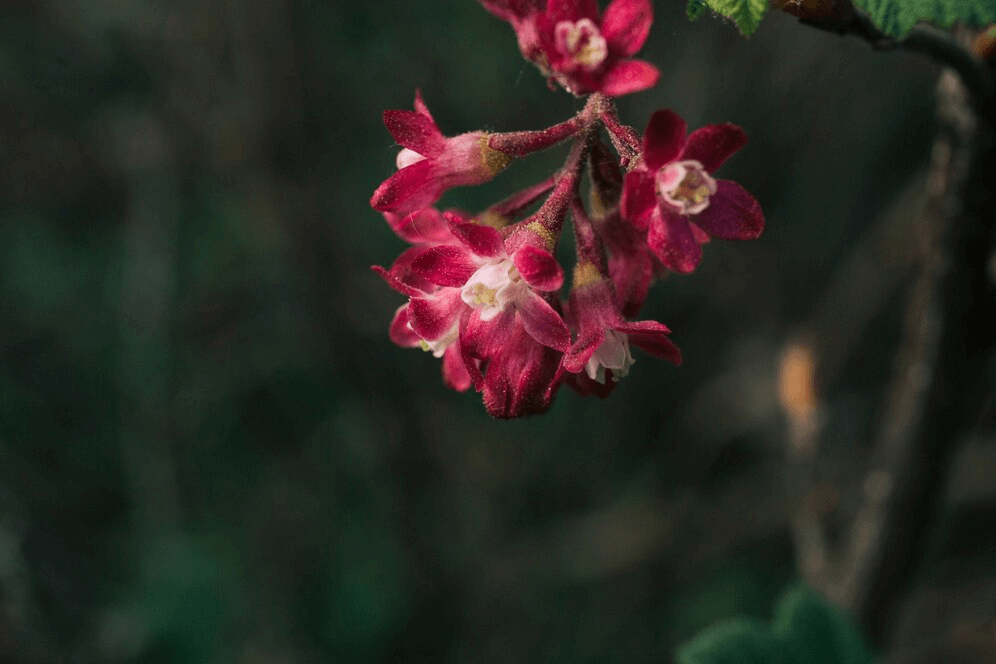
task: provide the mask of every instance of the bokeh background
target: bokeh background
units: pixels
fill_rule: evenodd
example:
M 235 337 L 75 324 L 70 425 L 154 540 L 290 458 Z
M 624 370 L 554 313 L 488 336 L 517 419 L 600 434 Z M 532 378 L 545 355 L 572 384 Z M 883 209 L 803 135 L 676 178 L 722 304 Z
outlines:
M 846 478 L 863 460 L 890 371 L 914 233 L 904 223 L 932 145 L 936 66 L 911 54 L 873 52 L 865 43 L 821 33 L 774 12 L 750 41 L 716 17 L 688 23 L 682 2 L 656 2 L 657 21 L 643 55 L 663 70 L 660 86 L 618 102 L 623 119 L 641 129 L 655 108 L 671 107 L 697 125 L 730 120 L 747 128 L 751 143 L 722 170 L 760 198 L 769 222 L 762 238 L 749 244 L 712 242 L 697 273 L 655 285 L 644 313 L 669 325 L 686 359 L 680 370 L 643 355 L 606 402 L 562 391 L 548 415 L 510 422 L 489 419 L 476 396 L 447 391 L 432 355 L 392 346 L 385 331 L 399 299 L 368 268 L 388 264 L 405 247 L 367 203 L 374 188 L 393 171 L 397 148 L 380 121 L 384 108 L 408 108 L 419 87 L 444 131 L 540 129 L 572 115 L 581 102 L 547 85 L 518 55 L 511 30 L 470 0 L 252 0 L 5 0 L 0 7 L 0 660 L 12 662 L 357 663 L 378 662 L 661 662 L 704 625 L 735 614 L 768 618 L 776 598 L 796 577 L 786 495 L 785 424 L 778 405 L 777 366 L 786 341 L 815 321 L 842 343 L 826 403 L 828 472 Z M 964 621 L 996 619 L 993 532 L 995 455 L 988 413 L 956 465 L 958 475 L 927 571 L 917 580 L 897 646 L 908 659 L 965 636 Z M 519 162 L 486 187 L 449 192 L 442 204 L 478 209 L 556 169 L 562 149 Z M 842 277 L 857 246 L 871 247 L 870 292 Z

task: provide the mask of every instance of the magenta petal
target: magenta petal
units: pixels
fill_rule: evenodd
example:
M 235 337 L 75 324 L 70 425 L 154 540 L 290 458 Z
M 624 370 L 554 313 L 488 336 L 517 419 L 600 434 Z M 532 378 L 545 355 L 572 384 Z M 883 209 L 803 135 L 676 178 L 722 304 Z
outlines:
M 691 222 L 690 225 L 695 239 L 700 245 L 704 244 L 709 243 L 711 239 L 710 235 L 700 228 L 695 222 Z
M 504 256 L 505 252 L 504 243 L 500 233 L 494 228 L 469 222 L 458 222 L 452 216 L 448 217 L 451 232 L 474 254 L 480 257 L 489 258 Z
M 392 289 L 400 293 L 409 297 L 415 297 L 425 295 L 422 291 L 404 282 L 396 275 L 386 270 L 380 266 L 371 266 L 371 269 L 383 278 Z
M 531 293 L 518 303 L 517 309 L 522 321 L 523 327 L 535 340 L 544 345 L 562 352 L 566 351 L 570 345 L 570 332 L 560 315 L 541 296 Z
M 605 10 L 602 20 L 602 34 L 613 51 L 624 56 L 632 56 L 642 47 L 648 37 L 653 19 L 653 10 L 650 0 L 613 0 Z
M 414 101 L 414 108 L 416 112 L 426 117 L 435 124 L 435 122 L 424 101 L 420 89 L 416 89 Z
M 460 392 L 466 391 L 470 387 L 472 380 L 467 368 L 458 343 L 453 343 L 446 350 L 443 356 L 442 367 L 442 371 L 444 382 L 450 388 Z
M 415 297 L 410 300 L 409 307 L 409 321 L 415 333 L 423 339 L 430 340 L 438 339 L 448 332 L 456 321 L 464 305 L 458 289 L 447 289 L 431 296 Z
M 702 163 L 706 171 L 712 172 L 719 168 L 725 161 L 742 147 L 747 141 L 747 134 L 740 126 L 730 123 L 708 125 L 697 130 L 690 134 L 681 156 L 683 160 L 696 160 Z
M 370 203 L 373 208 L 381 212 L 391 212 L 402 214 L 426 207 L 435 202 L 442 193 L 440 186 L 433 176 L 433 161 L 426 159 L 399 170 L 379 186 L 372 196 Z
M 660 76 L 659 70 L 649 62 L 634 59 L 620 61 L 605 73 L 601 80 L 600 91 L 607 95 L 616 97 L 648 89 L 656 85 Z
M 670 329 L 662 323 L 652 320 L 646 320 L 642 321 L 622 321 L 612 325 L 612 329 L 628 334 L 638 334 L 642 333 L 651 334 L 670 334 Z
M 649 122 L 646 131 L 644 141 L 644 161 L 651 172 L 655 172 L 661 167 L 677 158 L 684 146 L 687 127 L 686 120 L 668 108 L 654 113 Z
M 543 291 L 557 291 L 562 286 L 564 277 L 562 268 L 558 262 L 550 253 L 530 245 L 525 245 L 513 254 L 513 261 L 520 274 L 529 286 L 535 289 Z
M 491 358 L 503 349 L 509 337 L 510 331 L 514 323 L 514 311 L 510 309 L 489 321 L 482 321 L 479 314 L 479 310 L 472 311 L 461 334 L 461 339 L 466 352 L 473 357 L 484 359 Z
M 590 331 L 587 335 L 581 337 L 572 345 L 564 356 L 563 361 L 563 365 L 566 370 L 572 373 L 578 373 L 582 371 L 588 361 L 605 339 L 605 329 L 600 327 Z
M 392 320 L 389 330 L 389 336 L 393 343 L 402 347 L 413 347 L 418 346 L 421 340 L 419 336 L 413 331 L 409 325 L 409 314 L 408 305 L 407 303 L 398 308 Z
M 384 123 L 397 143 L 425 157 L 434 157 L 441 153 L 445 147 L 445 140 L 440 131 L 429 117 L 414 111 L 394 110 L 384 111 Z
M 758 238 L 764 227 L 764 216 L 758 201 L 736 182 L 721 180 L 717 182 L 718 192 L 711 196 L 709 206 L 693 218 L 694 222 L 710 235 L 719 239 L 734 240 L 746 240 Z
M 554 25 L 561 21 L 568 21 L 575 22 L 583 18 L 588 18 L 597 24 L 598 14 L 598 9 L 596 0 L 547 0 L 546 15 Z
M 648 244 L 665 267 L 674 271 L 685 274 L 692 272 L 700 262 L 702 253 L 701 246 L 696 242 L 688 220 L 681 216 L 662 211 L 658 209 L 655 213 L 649 229 L 647 238 Z
M 460 247 L 443 245 L 428 248 L 412 262 L 412 270 L 415 275 L 439 286 L 463 287 L 469 278 L 476 272 L 478 266 L 468 251 Z
M 624 186 L 620 203 L 620 210 L 623 218 L 633 223 L 638 229 L 643 230 L 647 228 L 650 217 L 657 205 L 654 179 L 652 175 L 645 170 L 639 169 L 626 174 L 624 182 Z
M 649 330 L 626 330 L 630 343 L 653 356 L 670 362 L 676 366 L 680 366 L 682 359 L 681 353 L 677 346 L 669 340 L 665 331 L 647 329 Z M 653 323 L 665 327 L 653 321 L 642 321 L 642 323 Z
M 450 230 L 438 210 L 430 207 L 404 214 L 384 213 L 385 218 L 391 227 L 399 237 L 412 244 L 442 243 L 450 240 L 451 236 Z

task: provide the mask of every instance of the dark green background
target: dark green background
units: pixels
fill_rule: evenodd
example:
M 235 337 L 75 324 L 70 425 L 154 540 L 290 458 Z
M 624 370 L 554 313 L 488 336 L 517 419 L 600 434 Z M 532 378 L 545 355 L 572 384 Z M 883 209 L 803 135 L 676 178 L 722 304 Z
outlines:
M 419 86 L 444 132 L 538 129 L 568 117 L 581 102 L 547 85 L 518 55 L 511 30 L 469 0 L 38 1 L 7 0 L 0 11 L 0 657 L 15 662 L 666 662 L 676 644 L 716 619 L 738 613 L 767 618 L 777 596 L 795 575 L 783 487 L 783 426 L 775 394 L 776 359 L 786 339 L 815 309 L 842 258 L 930 154 L 935 66 L 907 54 L 874 52 L 862 43 L 816 32 L 781 14 L 770 17 L 751 41 L 712 16 L 690 25 L 679 2 L 657 2 L 655 27 L 642 54 L 663 71 L 657 88 L 619 101 L 621 116 L 640 130 L 656 108 L 672 107 L 694 126 L 729 120 L 746 127 L 751 143 L 720 172 L 753 192 L 765 208 L 768 228 L 758 242 L 711 244 L 697 273 L 656 284 L 643 314 L 668 324 L 686 359 L 680 370 L 643 355 L 607 402 L 561 393 L 550 414 L 514 422 L 490 420 L 475 395 L 446 391 L 431 355 L 392 346 L 386 327 L 400 300 L 368 268 L 388 264 L 404 247 L 367 203 L 375 186 L 393 172 L 396 147 L 379 120 L 384 108 L 408 108 Z M 897 311 L 886 307 L 830 398 L 832 444 L 846 450 L 867 434 L 887 370 Z M 477 209 L 553 171 L 563 153 L 555 151 L 517 164 L 485 187 L 451 192 L 442 203 Z

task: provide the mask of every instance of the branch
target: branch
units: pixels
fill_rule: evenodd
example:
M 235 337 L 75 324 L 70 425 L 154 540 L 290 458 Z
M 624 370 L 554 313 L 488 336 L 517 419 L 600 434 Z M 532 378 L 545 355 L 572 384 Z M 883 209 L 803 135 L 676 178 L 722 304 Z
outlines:
M 986 63 L 962 46 L 946 32 L 926 25 L 915 26 L 904 39 L 896 39 L 880 31 L 866 14 L 856 9 L 846 0 L 841 0 L 839 12 L 830 18 L 800 18 L 800 22 L 811 27 L 843 36 L 852 35 L 864 40 L 875 50 L 892 50 L 903 49 L 928 55 L 938 63 L 957 72 L 974 98 L 983 99 L 990 97 L 994 90 L 993 76 Z

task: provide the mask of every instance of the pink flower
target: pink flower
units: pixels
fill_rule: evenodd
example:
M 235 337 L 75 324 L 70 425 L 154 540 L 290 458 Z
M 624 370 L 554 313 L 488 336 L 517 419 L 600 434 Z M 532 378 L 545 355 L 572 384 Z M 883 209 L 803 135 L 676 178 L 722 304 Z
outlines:
M 542 72 L 574 94 L 583 95 L 600 92 L 614 97 L 647 89 L 655 85 L 660 72 L 648 62 L 630 58 L 645 44 L 653 19 L 651 0 L 613 0 L 600 17 L 596 0 L 547 0 L 545 9 L 540 11 L 538 1 L 482 0 L 482 4 L 492 13 L 510 22 L 516 32 L 522 54 L 540 68 Z
M 464 343 L 470 355 L 482 359 L 490 358 L 502 348 L 509 330 L 518 322 L 537 342 L 561 352 L 568 348 L 570 341 L 569 332 L 561 317 L 549 302 L 535 291 L 554 293 L 563 283 L 563 272 L 555 258 L 531 240 L 535 233 L 524 228 L 504 242 L 500 233 L 493 228 L 463 221 L 452 214 L 449 219 L 451 231 L 460 244 L 425 247 L 412 262 L 412 271 L 417 277 L 442 287 L 458 289 L 461 302 L 471 309 L 464 332 Z
M 702 255 L 701 245 L 711 238 L 744 240 L 757 238 L 764 228 L 764 218 L 759 204 L 753 196 L 733 181 L 714 180 L 711 174 L 746 143 L 746 133 L 739 127 L 730 123 L 708 125 L 686 136 L 686 122 L 671 110 L 661 110 L 652 115 L 644 137 L 642 163 L 626 175 L 621 203 L 622 214 L 639 228 L 648 230 L 647 243 L 666 268 L 682 273 L 689 273 L 697 267 Z
M 522 325 L 516 324 L 509 328 L 501 349 L 488 360 L 482 391 L 484 405 L 493 417 L 505 419 L 514 418 L 545 412 L 550 406 L 559 384 L 557 380 L 561 354 L 553 349 L 536 341 Z
M 511 162 L 511 156 L 488 147 L 489 134 L 481 131 L 467 133 L 452 137 L 443 136 L 417 91 L 414 104 L 415 111 L 389 110 L 384 113 L 384 122 L 391 134 L 403 148 L 397 156 L 396 163 L 399 170 L 377 188 L 370 201 L 373 208 L 381 212 L 404 215 L 432 205 L 450 187 L 480 184 L 491 179 Z
M 582 262 L 576 268 L 568 307 L 569 317 L 579 336 L 564 356 L 563 365 L 568 372 L 577 374 L 583 370 L 588 378 L 600 384 L 605 384 L 607 380 L 616 381 L 625 376 L 634 362 L 630 349 L 630 343 L 654 356 L 668 361 L 677 366 L 682 362 L 680 350 L 667 338 L 671 331 L 666 326 L 655 321 L 628 322 L 623 319 L 615 302 L 612 283 L 594 263 Z

